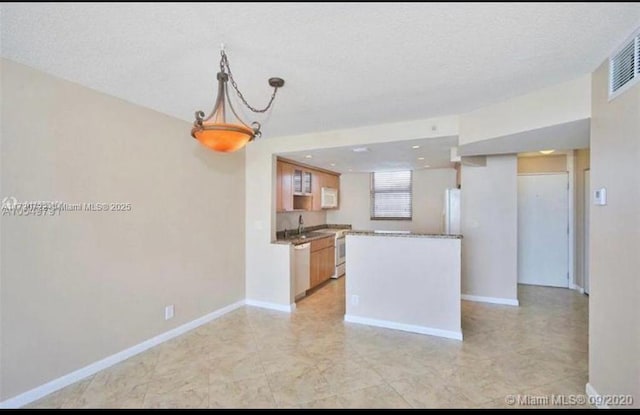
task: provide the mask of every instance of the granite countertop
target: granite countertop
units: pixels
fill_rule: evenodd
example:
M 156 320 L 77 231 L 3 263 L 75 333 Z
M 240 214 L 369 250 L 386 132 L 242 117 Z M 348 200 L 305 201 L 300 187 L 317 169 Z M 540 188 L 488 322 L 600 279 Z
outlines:
M 404 231 L 372 231 L 352 230 L 346 231 L 346 235 L 376 236 L 394 237 L 425 238 L 457 239 L 462 239 L 462 235 L 452 234 L 439 234 L 419 233 Z
M 351 225 L 333 224 L 324 225 L 312 226 L 305 228 L 306 238 L 302 238 L 293 236 L 289 236 L 288 238 L 284 239 L 284 231 L 277 232 L 277 239 L 273 243 L 282 244 L 287 244 L 297 245 L 329 237 L 334 237 L 334 234 L 330 233 L 320 233 L 316 234 L 317 230 L 330 229 L 351 229 Z
M 317 235 L 309 235 L 305 238 L 295 237 L 290 237 L 287 239 L 282 238 L 275 241 L 275 243 L 280 244 L 288 244 L 297 245 L 310 242 L 312 241 L 330 237 L 334 239 L 334 235 L 330 233 L 324 233 Z

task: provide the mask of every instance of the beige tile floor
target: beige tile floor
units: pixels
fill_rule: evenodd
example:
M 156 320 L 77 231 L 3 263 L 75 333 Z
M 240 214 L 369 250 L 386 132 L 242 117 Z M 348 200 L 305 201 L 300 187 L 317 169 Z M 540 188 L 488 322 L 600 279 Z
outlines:
M 588 297 L 566 289 L 519 286 L 520 307 L 463 302 L 463 342 L 391 330 L 344 323 L 344 278 L 330 282 L 300 302 L 292 315 L 257 308 L 245 307 L 30 404 L 33 408 L 230 408 L 261 407 L 357 408 L 506 407 L 506 395 L 547 396 L 553 394 L 583 394 L 587 379 Z

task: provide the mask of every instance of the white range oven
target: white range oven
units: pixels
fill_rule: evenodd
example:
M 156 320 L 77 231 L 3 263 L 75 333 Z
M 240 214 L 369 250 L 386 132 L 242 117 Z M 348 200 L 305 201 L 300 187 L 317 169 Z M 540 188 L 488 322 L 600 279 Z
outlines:
M 345 275 L 346 252 L 345 237 L 345 232 L 350 229 L 333 229 L 329 228 L 319 230 L 316 232 L 329 233 L 333 233 L 335 236 L 335 253 L 336 269 L 333 278 L 338 278 Z

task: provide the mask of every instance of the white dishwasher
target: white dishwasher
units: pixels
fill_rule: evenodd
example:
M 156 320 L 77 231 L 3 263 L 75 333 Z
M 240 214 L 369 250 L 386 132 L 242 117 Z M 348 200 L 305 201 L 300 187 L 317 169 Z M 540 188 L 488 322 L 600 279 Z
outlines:
M 295 298 L 296 300 L 305 296 L 307 291 L 310 287 L 310 243 L 303 243 L 305 244 L 294 245 L 294 270 Z

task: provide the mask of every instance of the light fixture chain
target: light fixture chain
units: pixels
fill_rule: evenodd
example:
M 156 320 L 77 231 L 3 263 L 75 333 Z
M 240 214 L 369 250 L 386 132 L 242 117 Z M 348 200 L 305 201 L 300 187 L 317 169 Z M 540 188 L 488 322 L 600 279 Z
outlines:
M 246 100 L 243 95 L 240 91 L 233 77 L 226 54 L 223 49 L 221 52 L 221 59 L 220 66 L 223 73 L 225 68 L 231 82 L 231 84 L 240 99 L 244 104 L 248 108 L 255 113 L 264 113 L 268 111 L 272 105 L 278 90 L 278 87 L 274 87 L 274 90 L 268 103 L 264 109 L 257 109 L 250 105 Z

